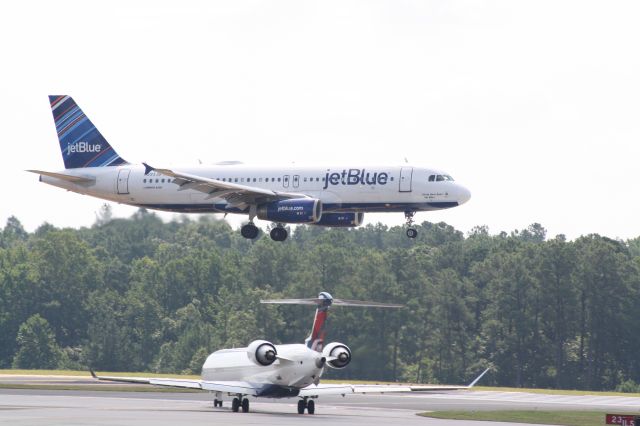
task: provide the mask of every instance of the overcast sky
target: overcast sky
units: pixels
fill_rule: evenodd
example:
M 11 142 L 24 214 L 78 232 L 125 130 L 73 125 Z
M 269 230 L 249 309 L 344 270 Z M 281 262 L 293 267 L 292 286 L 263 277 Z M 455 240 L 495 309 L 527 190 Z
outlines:
M 521 229 L 536 221 L 547 228 L 550 236 L 561 233 L 573 238 L 592 232 L 625 239 L 640 236 L 639 158 L 640 151 L 640 1 L 346 1 L 119 1 L 97 2 L 56 0 L 3 2 L 0 8 L 0 116 L 2 201 L 0 205 L 0 226 L 13 214 L 31 231 L 46 221 L 58 226 L 90 226 L 103 202 L 43 184 L 25 169 L 59 170 L 63 167 L 47 94 L 71 94 L 121 156 L 131 162 L 146 161 L 159 167 L 226 160 L 272 164 L 298 162 L 318 164 L 403 163 L 406 156 L 411 163 L 444 169 L 472 190 L 471 201 L 453 210 L 418 214 L 416 220 L 445 221 L 466 232 L 476 225 L 488 225 L 492 233 Z M 403 224 L 403 214 L 367 215 L 368 222 L 380 220 L 389 225 Z M 128 216 L 136 211 L 133 207 L 113 205 L 117 216 Z

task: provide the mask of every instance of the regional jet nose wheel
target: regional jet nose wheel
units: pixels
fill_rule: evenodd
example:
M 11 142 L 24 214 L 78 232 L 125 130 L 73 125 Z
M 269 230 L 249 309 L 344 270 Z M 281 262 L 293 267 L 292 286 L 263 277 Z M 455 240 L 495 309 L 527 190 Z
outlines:
M 241 235 L 245 238 L 250 239 L 254 239 L 258 236 L 259 230 L 260 229 L 251 222 L 249 222 L 241 227 Z
M 408 228 L 406 232 L 407 237 L 412 239 L 416 238 L 418 233 L 417 230 L 413 228 Z
M 280 226 L 277 226 L 270 231 L 270 236 L 272 240 L 277 241 L 285 241 L 288 235 L 287 231 L 284 227 Z

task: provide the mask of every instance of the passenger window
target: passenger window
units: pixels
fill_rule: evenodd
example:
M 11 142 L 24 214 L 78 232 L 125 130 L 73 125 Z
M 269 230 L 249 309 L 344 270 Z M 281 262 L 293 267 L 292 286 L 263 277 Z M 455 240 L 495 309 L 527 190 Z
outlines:
M 307 178 L 306 177 L 302 179 L 304 180 L 302 181 L 307 182 Z
M 435 179 L 435 175 L 430 175 L 428 179 L 429 182 L 433 182 Z
M 394 181 L 394 177 L 390 177 L 390 181 Z
M 146 179 L 143 179 L 143 183 L 146 183 Z
M 238 182 L 238 178 L 234 178 L 234 182 L 238 183 L 236 182 Z
M 264 180 L 261 178 L 259 178 L 259 182 L 262 182 Z
M 159 179 L 156 178 L 155 183 L 159 183 Z
M 277 178 L 277 181 L 280 182 L 281 180 L 281 178 Z

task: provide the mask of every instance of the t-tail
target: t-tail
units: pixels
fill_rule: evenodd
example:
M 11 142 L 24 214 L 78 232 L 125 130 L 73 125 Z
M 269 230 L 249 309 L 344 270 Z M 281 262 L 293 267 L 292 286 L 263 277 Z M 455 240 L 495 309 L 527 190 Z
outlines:
M 71 97 L 64 95 L 50 95 L 49 99 L 55 124 L 65 168 L 70 169 L 76 168 L 118 166 L 119 165 L 128 164 L 124 159 L 120 157 Z
M 404 305 L 353 300 L 335 299 L 328 292 L 320 292 L 317 298 L 301 299 L 279 299 L 261 300 L 261 303 L 278 304 L 287 304 L 316 305 L 317 307 L 311 333 L 305 341 L 306 346 L 311 349 L 318 352 L 322 352 L 323 348 L 326 330 L 325 329 L 328 311 L 331 306 L 352 306 L 367 307 L 390 308 L 400 308 Z

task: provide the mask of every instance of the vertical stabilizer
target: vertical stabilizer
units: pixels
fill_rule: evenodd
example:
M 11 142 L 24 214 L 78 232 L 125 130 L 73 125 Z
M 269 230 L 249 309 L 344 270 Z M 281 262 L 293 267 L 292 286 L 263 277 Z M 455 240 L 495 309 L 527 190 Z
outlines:
M 49 98 L 65 168 L 70 169 L 75 168 L 116 166 L 128 163 L 120 157 L 71 97 L 64 95 L 53 95 Z

